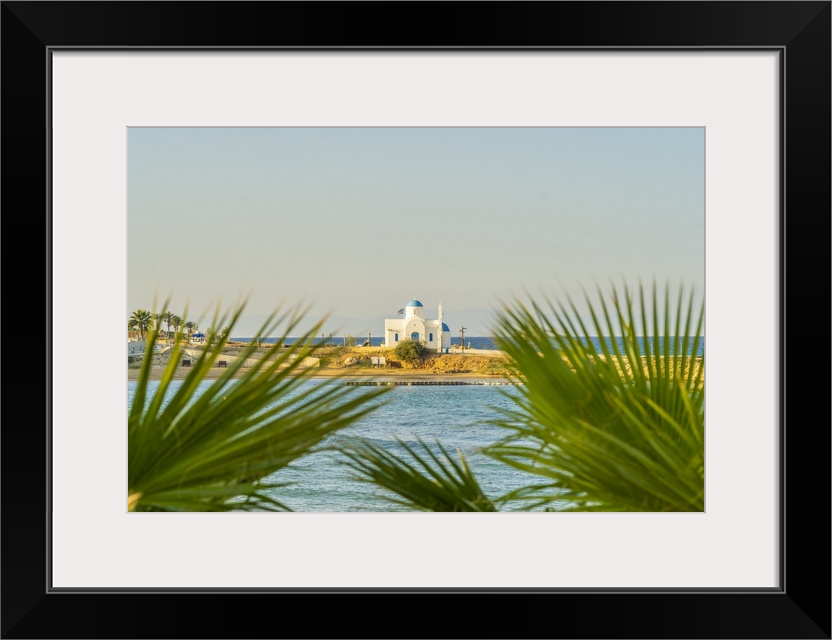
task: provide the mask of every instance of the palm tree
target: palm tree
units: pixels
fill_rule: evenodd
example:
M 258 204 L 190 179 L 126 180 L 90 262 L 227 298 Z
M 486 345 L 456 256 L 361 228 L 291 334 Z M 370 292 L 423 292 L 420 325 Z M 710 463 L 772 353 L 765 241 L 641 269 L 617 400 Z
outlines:
M 128 320 L 128 329 L 131 330 L 139 331 L 140 338 L 143 342 L 145 338 L 145 333 L 151 329 L 153 322 L 153 315 L 151 312 L 141 309 L 136 309 Z
M 225 340 L 226 342 L 231 328 L 226 326 L 221 329 L 217 330 L 213 326 L 209 326 L 205 331 L 205 344 L 215 344 L 221 340 Z
M 205 330 L 205 344 L 215 344 L 222 340 L 223 341 L 227 342 L 230 336 L 230 327 L 226 326 L 218 330 L 212 326 Z
M 151 314 L 153 319 L 153 324 L 155 329 L 158 334 L 161 334 L 162 323 L 165 321 L 166 312 L 163 312 Z
M 167 326 L 167 333 L 166 337 L 169 337 L 173 314 L 171 311 L 165 311 L 159 314 L 159 319 L 160 323 L 165 322 Z
M 600 304 L 585 297 L 589 320 L 585 322 L 573 301 L 526 305 L 517 301 L 503 307 L 497 319 L 496 336 L 511 362 L 508 378 L 520 384 L 508 395 L 514 406 L 491 422 L 505 430 L 507 436 L 482 450 L 485 455 L 527 473 L 530 482 L 521 489 L 491 499 L 477 495 L 478 486 L 468 467 L 451 462 L 444 449 L 440 455 L 408 448 L 395 455 L 358 440 L 343 451 L 359 479 L 384 487 L 392 501 L 422 510 L 479 510 L 486 502 L 507 510 L 655 511 L 702 511 L 704 507 L 704 358 L 699 355 L 705 307 L 694 304 L 694 295 L 681 289 L 674 298 L 665 286 L 662 305 L 655 283 L 649 296 L 640 285 L 637 298 L 628 287 L 613 291 L 609 304 L 599 290 Z M 614 337 L 589 340 L 590 335 Z
M 196 322 L 192 321 L 188 321 L 184 323 L 184 327 L 187 332 L 188 342 L 190 342 L 191 335 L 198 330 L 198 326 Z
M 183 319 L 179 316 L 172 313 L 170 319 L 170 323 L 174 328 L 174 334 L 176 339 L 178 343 L 179 337 L 179 329 L 182 325 Z
M 291 510 L 278 499 L 280 487 L 279 472 L 301 457 L 316 451 L 326 437 L 355 422 L 378 405 L 373 400 L 389 389 L 380 386 L 355 395 L 345 384 L 306 384 L 314 370 L 301 367 L 304 359 L 314 350 L 313 340 L 322 323 L 314 327 L 284 351 L 276 344 L 251 368 L 240 370 L 245 358 L 253 356 L 257 348 L 252 342 L 218 379 L 202 390 L 198 390 L 225 346 L 225 338 L 205 348 L 184 380 L 173 381 L 182 347 L 177 343 L 155 391 L 149 384 L 151 359 L 144 359 L 128 413 L 128 511 L 230 511 Z M 303 315 L 295 313 L 275 319 L 274 313 L 260 331 L 267 336 L 285 321 L 285 335 L 292 335 Z M 232 328 L 242 312 L 242 306 L 234 312 L 227 327 Z M 151 335 L 150 351 L 156 335 Z

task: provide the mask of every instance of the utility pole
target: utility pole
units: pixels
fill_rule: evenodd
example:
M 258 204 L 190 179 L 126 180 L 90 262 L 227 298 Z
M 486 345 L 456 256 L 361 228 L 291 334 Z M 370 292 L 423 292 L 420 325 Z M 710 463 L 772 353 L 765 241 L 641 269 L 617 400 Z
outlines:
M 461 335 L 462 349 L 463 354 L 464 352 L 465 346 L 464 337 L 464 333 L 466 328 L 463 326 L 460 331 Z

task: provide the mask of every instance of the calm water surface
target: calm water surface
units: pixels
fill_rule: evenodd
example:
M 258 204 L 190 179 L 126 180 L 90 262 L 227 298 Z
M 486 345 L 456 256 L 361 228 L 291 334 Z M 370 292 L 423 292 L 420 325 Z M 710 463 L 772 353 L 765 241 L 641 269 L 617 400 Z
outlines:
M 478 454 L 478 448 L 491 444 L 507 434 L 505 430 L 486 423 L 498 417 L 495 407 L 510 408 L 514 403 L 505 395 L 517 393 L 517 388 L 511 386 L 464 385 L 460 386 L 396 386 L 388 393 L 375 402 L 381 406 L 349 427 L 329 437 L 323 444 L 333 444 L 348 438 L 358 437 L 377 445 L 396 450 L 396 438 L 415 445 L 419 439 L 431 443 L 438 438 L 449 452 L 460 451 L 466 456 L 486 495 L 492 498 L 532 482 L 535 478 Z M 290 467 L 277 472 L 268 480 L 293 483 L 274 491 L 274 497 L 295 511 L 332 513 L 365 511 L 374 512 L 399 511 L 404 509 L 381 498 L 383 491 L 373 485 L 352 479 L 354 472 L 343 464 L 344 457 L 331 452 L 321 452 L 302 457 Z M 131 404 L 136 384 L 131 380 L 127 385 Z M 304 385 L 334 384 L 324 380 L 309 380 Z M 360 394 L 365 390 L 355 386 L 349 393 Z M 175 380 L 171 386 L 175 390 L 181 382 Z M 159 382 L 151 382 L 151 393 Z M 200 388 L 204 390 L 211 382 L 205 382 Z

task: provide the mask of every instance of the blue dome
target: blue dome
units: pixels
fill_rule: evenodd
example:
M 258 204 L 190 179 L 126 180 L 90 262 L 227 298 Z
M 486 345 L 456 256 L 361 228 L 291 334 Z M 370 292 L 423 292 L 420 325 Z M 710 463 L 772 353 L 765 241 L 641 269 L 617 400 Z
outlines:
M 406 307 L 423 307 L 423 304 L 419 301 L 414 299 L 407 303 Z
M 450 330 L 447 324 L 446 323 L 442 323 L 442 332 L 447 331 L 449 332 Z

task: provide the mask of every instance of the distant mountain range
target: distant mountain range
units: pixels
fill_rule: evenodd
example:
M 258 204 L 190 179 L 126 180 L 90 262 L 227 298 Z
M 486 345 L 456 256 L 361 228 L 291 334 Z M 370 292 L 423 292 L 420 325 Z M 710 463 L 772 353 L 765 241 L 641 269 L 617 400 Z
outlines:
M 465 326 L 465 334 L 469 336 L 494 336 L 493 326 L 495 322 L 496 314 L 496 310 L 485 308 L 480 308 L 468 307 L 458 310 L 451 310 L 443 312 L 444 318 L 444 322 L 447 323 L 454 337 L 459 337 L 461 327 Z

